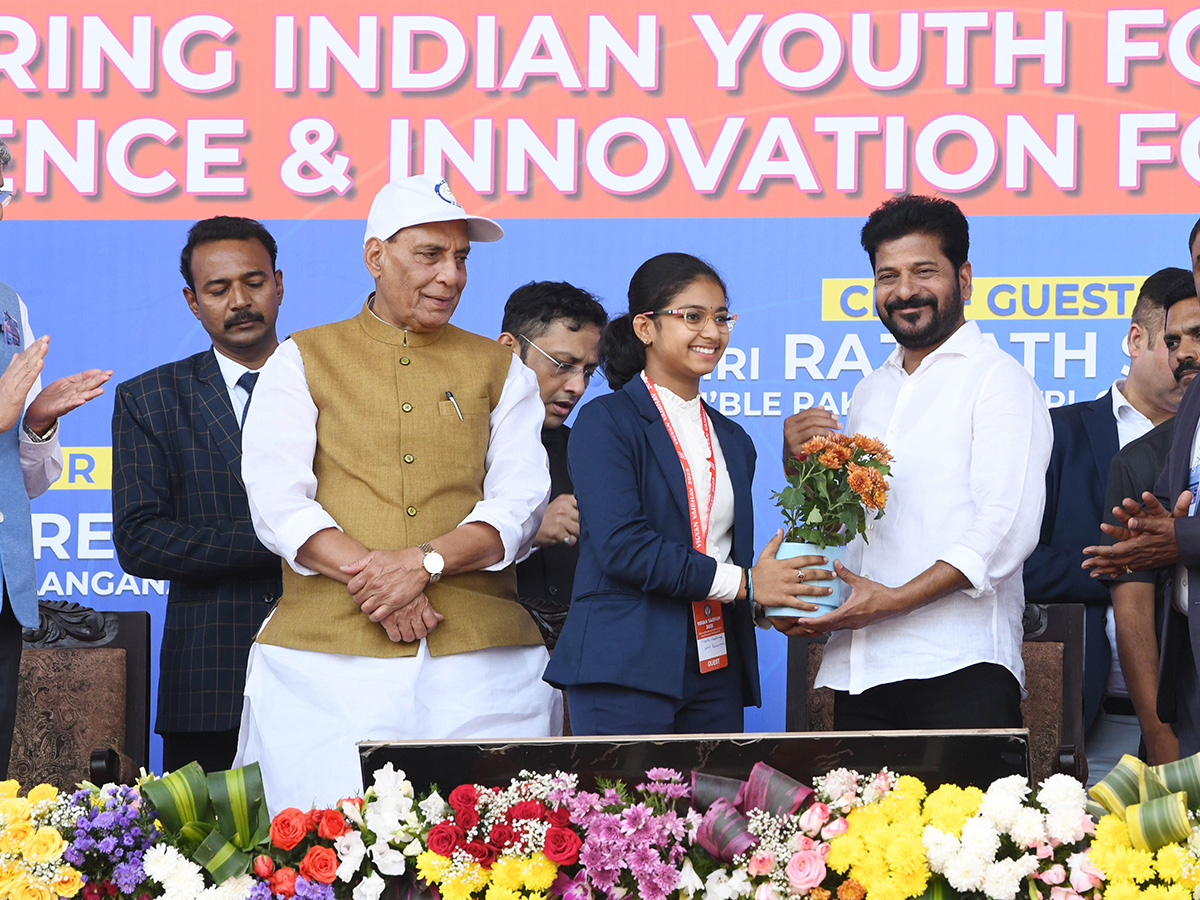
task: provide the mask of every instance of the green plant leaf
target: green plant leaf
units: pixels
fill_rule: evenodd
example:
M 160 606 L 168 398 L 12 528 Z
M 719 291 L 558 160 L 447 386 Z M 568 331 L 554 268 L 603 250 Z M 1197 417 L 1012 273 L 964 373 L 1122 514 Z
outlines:
M 160 821 L 168 832 L 180 833 L 186 824 L 196 822 L 213 822 L 215 817 L 210 807 L 207 780 L 203 769 L 194 761 L 163 777 L 143 784 L 142 790 L 155 806 Z

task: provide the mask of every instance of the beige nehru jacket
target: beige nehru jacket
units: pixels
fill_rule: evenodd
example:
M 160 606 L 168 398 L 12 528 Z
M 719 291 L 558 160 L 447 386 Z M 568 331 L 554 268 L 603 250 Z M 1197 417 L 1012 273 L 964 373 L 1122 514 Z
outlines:
M 378 320 L 365 305 L 357 317 L 291 334 L 302 356 L 308 388 L 318 410 L 317 445 L 313 465 L 318 484 L 315 498 L 348 535 L 374 550 L 411 547 L 454 530 L 482 498 L 490 414 L 498 403 L 512 359 L 512 352 L 493 341 L 448 325 L 439 334 L 409 334 Z M 300 575 L 284 564 L 283 596 L 258 642 L 320 652 L 378 657 L 415 656 L 417 643 L 395 643 L 357 607 L 343 584 L 322 575 Z M 477 572 L 448 576 L 425 589 L 432 606 L 446 617 L 427 638 L 430 654 L 439 656 L 497 646 L 540 645 L 540 632 L 516 598 L 515 572 L 511 566 L 499 572 Z M 463 418 L 445 394 L 451 390 Z

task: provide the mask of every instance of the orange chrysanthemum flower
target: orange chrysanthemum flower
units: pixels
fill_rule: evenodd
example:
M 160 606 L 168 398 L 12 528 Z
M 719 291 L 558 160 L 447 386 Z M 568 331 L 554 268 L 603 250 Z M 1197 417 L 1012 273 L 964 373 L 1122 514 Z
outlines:
M 837 893 L 838 900 L 863 900 L 866 894 L 865 887 L 854 879 L 848 879 L 838 886 Z

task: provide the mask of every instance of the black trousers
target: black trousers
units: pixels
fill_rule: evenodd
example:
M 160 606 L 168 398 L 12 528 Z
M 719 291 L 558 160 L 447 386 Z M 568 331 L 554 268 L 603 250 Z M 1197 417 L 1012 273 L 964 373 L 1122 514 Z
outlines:
M 3 609 L 0 613 L 0 780 L 7 777 L 16 718 L 18 684 L 22 646 L 22 627 L 14 615 L 5 589 L 3 596 Z
M 1020 687 L 1014 675 L 1002 666 L 990 663 L 979 663 L 936 678 L 904 680 L 877 686 L 857 695 L 835 691 L 834 726 L 836 730 L 934 730 L 958 728 L 1021 728 Z
M 198 762 L 207 774 L 230 769 L 237 749 L 238 729 L 219 732 L 167 732 L 161 734 L 163 741 L 163 772 L 175 771 L 192 761 Z

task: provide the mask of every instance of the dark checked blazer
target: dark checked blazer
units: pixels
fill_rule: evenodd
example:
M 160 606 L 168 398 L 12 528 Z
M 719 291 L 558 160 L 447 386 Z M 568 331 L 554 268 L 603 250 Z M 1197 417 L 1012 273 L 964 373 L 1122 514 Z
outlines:
M 241 435 L 213 349 L 157 368 L 117 386 L 113 418 L 113 538 L 122 569 L 138 577 L 171 580 L 161 651 L 156 731 L 231 731 L 239 726 L 248 653 L 255 634 L 281 591 L 281 560 L 261 545 L 254 532 L 241 471 Z

